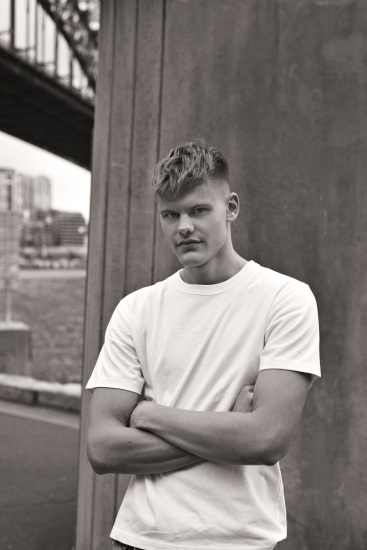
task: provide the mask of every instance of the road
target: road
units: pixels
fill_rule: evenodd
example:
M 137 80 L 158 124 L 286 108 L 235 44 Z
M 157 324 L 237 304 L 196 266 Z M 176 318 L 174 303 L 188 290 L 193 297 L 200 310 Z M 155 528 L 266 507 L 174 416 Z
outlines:
M 78 424 L 78 416 L 70 413 L 0 401 L 0 550 L 72 550 L 74 544 L 76 516 L 78 444 L 79 437 Z

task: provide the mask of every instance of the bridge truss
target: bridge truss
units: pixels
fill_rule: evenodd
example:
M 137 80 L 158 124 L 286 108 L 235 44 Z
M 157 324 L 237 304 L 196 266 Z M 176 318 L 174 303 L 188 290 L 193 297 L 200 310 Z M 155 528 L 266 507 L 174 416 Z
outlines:
M 89 168 L 90 164 L 98 54 L 99 0 L 1 0 L 2 6 L 0 17 L 0 130 L 42 147 Z

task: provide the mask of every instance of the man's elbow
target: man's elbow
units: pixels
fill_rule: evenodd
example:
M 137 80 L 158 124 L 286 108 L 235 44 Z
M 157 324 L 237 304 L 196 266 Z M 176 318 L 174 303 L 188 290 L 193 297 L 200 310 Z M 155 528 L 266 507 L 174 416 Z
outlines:
M 128 464 L 126 464 L 124 458 L 127 458 L 126 453 L 117 450 L 112 438 L 109 437 L 104 434 L 96 434 L 90 433 L 87 439 L 87 445 L 86 447 L 88 459 L 95 473 L 101 475 L 111 473 L 128 473 Z
M 106 467 L 103 464 L 99 463 L 92 459 L 89 459 L 89 461 L 95 474 L 100 475 L 107 474 L 105 473 L 110 473 Z
M 276 449 L 267 449 L 267 450 L 263 452 L 262 456 L 260 458 L 260 463 L 263 465 L 269 466 L 273 466 L 279 462 L 286 454 L 287 450 L 283 451 Z
M 88 455 L 89 461 L 95 474 L 100 475 L 106 474 L 107 473 L 111 473 L 111 472 L 107 466 L 104 463 L 96 461 L 93 457 L 89 457 Z
M 278 436 L 273 435 L 266 439 L 262 447 L 260 455 L 261 464 L 268 466 L 273 466 L 279 462 L 286 454 L 289 446 L 289 442 Z
M 86 447 L 88 459 L 91 465 L 93 470 L 96 474 L 101 475 L 109 473 L 108 462 L 105 449 L 103 442 L 99 441 L 97 438 L 89 436 L 87 442 L 87 447 Z
M 248 453 L 246 449 L 241 464 L 252 464 L 269 466 L 273 466 L 279 462 L 286 454 L 288 450 L 288 444 L 279 438 L 269 436 L 261 439 L 253 450 L 250 457 Z
M 131 445 L 127 448 L 122 446 L 120 441 L 118 446 L 116 446 L 116 441 L 108 434 L 92 434 L 94 433 L 88 435 L 86 449 L 88 459 L 95 473 L 101 475 L 110 473 L 117 474 L 127 474 L 136 473 L 132 465 L 134 462 L 134 453 Z

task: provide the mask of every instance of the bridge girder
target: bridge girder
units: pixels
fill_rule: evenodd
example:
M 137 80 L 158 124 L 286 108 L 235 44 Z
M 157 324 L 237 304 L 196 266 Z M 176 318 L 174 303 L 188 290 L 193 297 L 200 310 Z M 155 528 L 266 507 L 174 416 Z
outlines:
M 58 30 L 64 37 L 87 78 L 90 87 L 95 91 L 97 73 L 98 51 L 97 32 L 90 27 L 90 14 L 88 10 L 81 10 L 77 0 L 37 0 L 37 1 L 54 22 Z
M 0 33 L 0 130 L 68 159 L 88 169 L 91 167 L 91 154 L 94 112 L 93 100 L 97 71 L 97 31 L 91 28 L 90 12 L 86 9 L 80 9 L 77 0 L 27 0 L 27 9 L 25 23 L 20 22 L 26 38 L 20 42 L 17 14 L 17 0 L 8 0 L 10 11 L 10 26 Z M 58 40 L 62 34 L 70 54 L 69 73 L 65 76 L 58 72 Z M 46 30 L 45 18 L 49 18 L 55 28 L 53 57 L 51 61 L 45 55 L 44 47 Z M 73 79 L 74 60 L 80 67 L 80 74 L 84 75 L 79 88 Z M 99 6 L 99 0 L 85 0 L 84 7 Z M 29 25 L 34 25 L 34 32 L 30 34 Z
M 60 85 L 57 81 L 52 79 L 9 51 L 4 49 L 0 48 L 0 129 L 9 134 L 61 156 L 86 168 L 91 169 L 91 155 L 94 115 L 94 108 L 92 104 L 85 101 L 76 93 Z

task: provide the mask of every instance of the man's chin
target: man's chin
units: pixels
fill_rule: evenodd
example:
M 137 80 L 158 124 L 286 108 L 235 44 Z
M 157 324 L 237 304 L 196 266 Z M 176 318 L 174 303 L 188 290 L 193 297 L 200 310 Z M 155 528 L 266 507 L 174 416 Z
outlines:
M 179 256 L 178 259 L 183 266 L 188 267 L 198 267 L 204 264 L 205 262 L 206 261 L 202 258 L 195 257 L 195 255 L 188 254 L 183 256 Z

